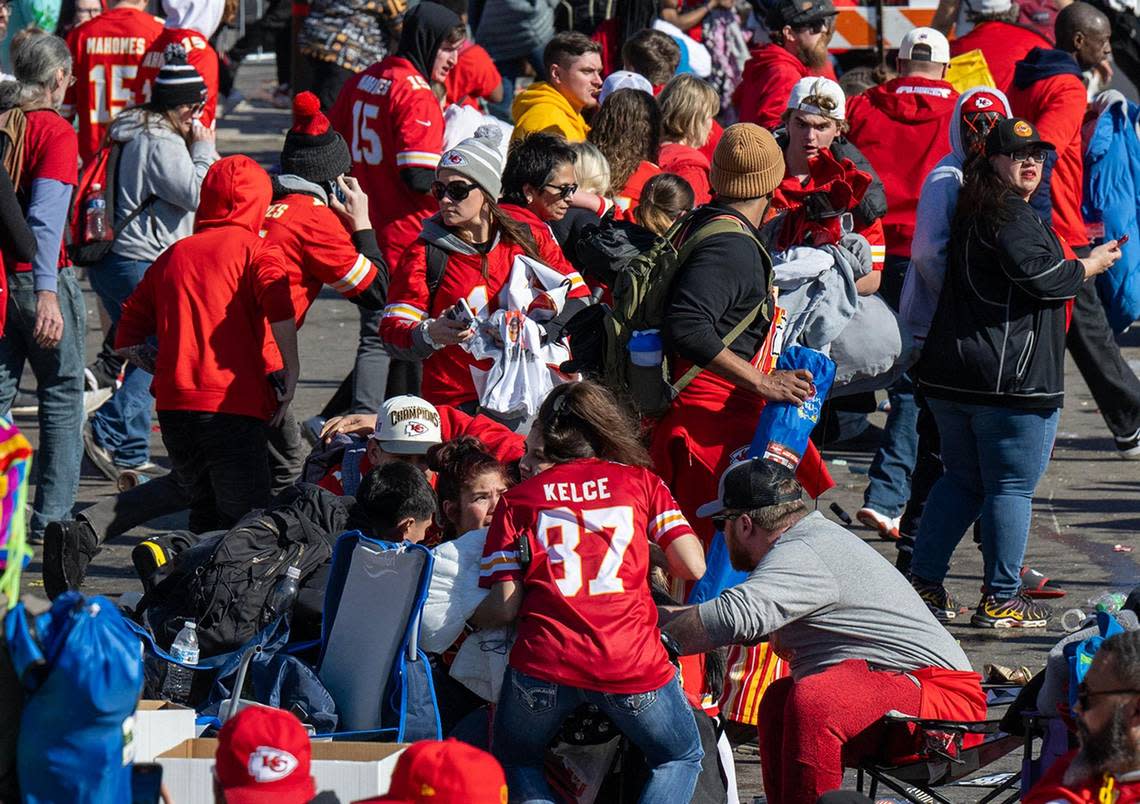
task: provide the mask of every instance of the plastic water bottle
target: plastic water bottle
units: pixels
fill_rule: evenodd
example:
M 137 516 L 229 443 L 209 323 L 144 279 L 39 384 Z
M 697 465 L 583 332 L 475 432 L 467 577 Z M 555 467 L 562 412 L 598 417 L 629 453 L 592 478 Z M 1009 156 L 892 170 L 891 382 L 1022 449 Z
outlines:
M 162 690 L 164 697 L 175 703 L 185 703 L 189 701 L 194 671 L 181 665 L 172 664 L 168 667 Z M 188 665 L 197 665 L 200 655 L 195 621 L 188 620 L 178 634 L 171 647 L 170 653 L 175 659 Z
M 109 239 L 110 235 L 107 217 L 106 200 L 101 185 L 96 183 L 92 185 L 91 191 L 87 198 L 84 214 L 84 235 L 87 242 L 103 241 Z
M 1120 611 L 1123 607 L 1127 597 L 1124 593 L 1114 592 L 1103 594 L 1089 601 L 1095 611 L 1114 614 Z
M 262 627 L 277 619 L 280 615 L 290 613 L 294 602 L 299 594 L 301 572 L 299 567 L 290 565 L 285 574 L 279 577 L 262 610 L 261 625 Z

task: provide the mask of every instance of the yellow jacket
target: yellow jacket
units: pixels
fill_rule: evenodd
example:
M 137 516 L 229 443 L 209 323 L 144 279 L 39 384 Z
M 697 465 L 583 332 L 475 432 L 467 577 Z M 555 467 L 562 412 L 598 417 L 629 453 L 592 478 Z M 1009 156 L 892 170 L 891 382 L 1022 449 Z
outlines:
M 534 132 L 558 133 L 571 142 L 584 141 L 590 129 L 582 116 L 556 88 L 545 82 L 536 82 L 514 98 L 511 111 L 515 122 L 512 141 L 518 140 Z

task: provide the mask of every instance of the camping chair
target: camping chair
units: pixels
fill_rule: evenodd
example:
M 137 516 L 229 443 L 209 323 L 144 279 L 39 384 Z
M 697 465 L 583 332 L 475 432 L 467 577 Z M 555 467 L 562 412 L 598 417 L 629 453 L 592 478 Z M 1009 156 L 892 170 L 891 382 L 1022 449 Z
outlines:
M 318 675 L 335 702 L 339 721 L 337 737 L 364 731 L 387 732 L 398 742 L 441 738 L 441 729 L 431 670 L 426 654 L 418 647 L 420 618 L 432 572 L 433 554 L 422 545 L 374 541 L 357 531 L 343 534 L 335 545 L 326 592 Z
M 949 800 L 933 789 L 959 781 L 985 768 L 1021 747 L 1027 755 L 1031 752 L 1034 731 L 1028 728 L 1024 737 L 1002 733 L 998 727 L 1000 719 L 974 722 L 926 719 L 890 712 L 883 717 L 886 722 L 901 725 L 913 725 L 929 736 L 920 753 L 912 759 L 898 761 L 868 760 L 857 766 L 857 790 L 862 794 L 866 777 L 870 779 L 868 794 L 873 800 L 880 784 L 913 804 L 926 804 L 931 801 L 950 804 Z M 1020 798 L 1019 782 L 1022 774 L 1019 770 L 976 803 L 983 804 L 993 801 L 1002 804 L 1011 804 Z M 982 741 L 969 747 L 962 747 L 965 735 L 983 735 Z

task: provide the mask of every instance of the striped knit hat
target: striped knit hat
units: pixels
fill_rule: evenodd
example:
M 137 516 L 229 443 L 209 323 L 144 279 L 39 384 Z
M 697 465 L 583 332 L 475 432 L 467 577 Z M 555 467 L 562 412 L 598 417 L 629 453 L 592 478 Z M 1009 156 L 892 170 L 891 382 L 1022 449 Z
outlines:
M 153 84 L 150 105 L 161 112 L 185 105 L 191 105 L 205 102 L 207 95 L 207 87 L 202 77 L 194 67 L 188 64 L 186 51 L 181 44 L 172 43 L 164 50 L 164 63 Z
M 352 164 L 348 148 L 340 134 L 333 130 L 326 116 L 321 112 L 319 99 L 311 92 L 301 92 L 293 99 L 293 126 L 287 134 L 281 156 L 282 173 L 296 175 L 308 181 L 318 183 L 332 182 L 338 177 L 349 172 Z
M 455 147 L 443 154 L 438 164 L 437 173 L 445 169 L 457 172 L 479 185 L 492 199 L 499 200 L 502 186 L 503 159 L 499 146 L 502 136 L 501 129 L 497 126 L 480 126 L 476 131 L 476 136 L 462 141 Z

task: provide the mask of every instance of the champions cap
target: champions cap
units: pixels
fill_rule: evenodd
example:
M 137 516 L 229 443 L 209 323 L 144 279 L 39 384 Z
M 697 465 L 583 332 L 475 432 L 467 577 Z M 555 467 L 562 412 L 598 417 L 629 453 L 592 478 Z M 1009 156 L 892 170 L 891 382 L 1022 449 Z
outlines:
M 405 455 L 424 455 L 434 445 L 441 443 L 441 427 L 439 414 L 435 406 L 420 397 L 409 395 L 401 395 L 385 401 L 377 416 L 376 427 L 372 436 L 386 453 Z

